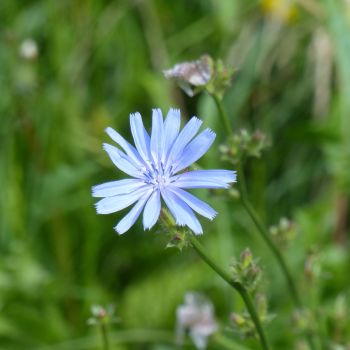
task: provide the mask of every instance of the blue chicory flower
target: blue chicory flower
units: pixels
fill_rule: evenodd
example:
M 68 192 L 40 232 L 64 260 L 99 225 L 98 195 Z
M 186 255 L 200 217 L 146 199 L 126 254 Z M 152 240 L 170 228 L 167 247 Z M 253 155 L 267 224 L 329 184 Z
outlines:
M 143 210 L 143 223 L 144 229 L 150 229 L 157 221 L 160 214 L 162 198 L 175 220 L 177 225 L 183 226 L 187 225 L 195 234 L 203 233 L 201 225 L 193 211 L 211 220 L 217 215 L 216 211 L 207 204 L 185 190 L 189 188 L 228 188 L 230 183 L 236 182 L 236 172 L 227 170 L 197 170 L 179 173 L 204 155 L 215 139 L 215 133 L 208 128 L 195 137 L 202 123 L 198 118 L 192 117 L 180 132 L 180 111 L 176 109 L 170 109 L 165 120 L 160 109 L 154 109 L 152 116 L 152 131 L 150 137 L 144 127 L 141 115 L 137 113 L 130 115 L 130 126 L 136 148 L 129 143 L 118 133 L 109 126 L 106 130 L 107 134 L 125 151 L 109 144 L 104 144 L 104 148 L 115 166 L 132 178 L 104 183 L 93 187 L 92 191 L 93 197 L 105 197 L 96 203 L 97 214 L 107 214 L 119 211 L 136 203 L 126 216 L 116 225 L 115 230 L 120 234 L 126 232 L 135 222 Z

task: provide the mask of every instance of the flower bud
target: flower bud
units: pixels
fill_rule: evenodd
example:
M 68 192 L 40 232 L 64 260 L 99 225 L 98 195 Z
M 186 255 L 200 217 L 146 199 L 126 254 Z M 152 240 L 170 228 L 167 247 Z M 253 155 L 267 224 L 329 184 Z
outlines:
M 232 312 L 230 316 L 230 319 L 234 325 L 238 327 L 242 327 L 246 322 L 245 318 L 241 315 L 237 313 L 233 312 Z
M 282 246 L 285 246 L 296 237 L 296 226 L 293 222 L 288 219 L 284 217 L 282 217 L 277 225 L 271 226 L 269 230 L 271 235 L 273 236 L 276 242 Z
M 246 248 L 240 255 L 240 259 L 242 266 L 243 270 L 244 269 L 248 268 L 251 264 L 253 260 L 253 256 L 249 248 Z
M 261 275 L 262 275 L 260 267 L 257 265 L 257 261 L 253 257 L 251 252 L 248 247 L 241 253 L 239 261 L 234 261 L 231 265 L 231 274 L 234 280 L 241 283 L 248 291 L 254 293 L 256 290 L 261 279 Z

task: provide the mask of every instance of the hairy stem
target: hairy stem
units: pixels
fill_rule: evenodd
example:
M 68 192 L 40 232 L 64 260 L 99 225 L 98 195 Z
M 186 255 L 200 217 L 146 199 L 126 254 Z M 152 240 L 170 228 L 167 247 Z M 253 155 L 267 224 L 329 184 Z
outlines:
M 250 202 L 248 198 L 245 180 L 244 172 L 241 164 L 238 165 L 238 179 L 237 183 L 239 187 L 241 195 L 241 201 L 245 209 L 257 228 L 263 239 L 274 255 L 281 269 L 289 287 L 288 289 L 294 303 L 297 308 L 302 308 L 302 304 L 295 284 L 291 274 L 283 256 L 271 238 L 268 231 L 262 222 L 259 216 Z M 227 131 L 228 136 L 232 136 L 232 129 L 226 112 L 220 99 L 216 96 L 212 95 Z M 312 335 L 308 335 L 307 340 L 312 350 L 316 348 Z
M 251 218 L 265 242 L 274 255 L 279 264 L 282 271 L 286 279 L 288 286 L 289 291 L 296 306 L 299 308 L 301 307 L 301 302 L 296 288 L 291 274 L 285 261 L 281 253 L 274 243 L 271 239 L 269 233 L 263 224 L 260 218 L 248 199 L 247 192 L 245 184 L 245 178 L 243 169 L 241 164 L 239 164 L 238 175 L 238 179 L 237 183 L 239 187 L 241 195 L 241 200 L 244 207 L 247 212 Z M 212 95 L 222 119 L 224 120 L 228 119 L 221 100 L 216 96 Z M 228 125 L 226 125 L 228 135 L 232 135 L 232 129 L 228 120 Z
M 241 201 L 245 209 L 254 223 L 256 227 L 261 235 L 263 239 L 274 255 L 279 264 L 287 282 L 289 288 L 288 289 L 295 304 L 298 308 L 302 307 L 299 295 L 288 267 L 281 253 L 275 244 L 272 240 L 268 231 L 262 222 L 260 218 L 248 199 L 247 194 L 245 183 L 245 178 L 243 169 L 241 163 L 238 169 L 238 179 L 237 183 L 240 190 L 241 196 Z
M 244 172 L 241 165 L 238 168 L 238 175 L 240 181 L 237 182 L 240 189 L 241 197 L 241 202 L 257 228 L 265 242 L 275 256 L 284 275 L 288 285 L 288 289 L 296 307 L 300 309 L 302 307 L 302 303 L 300 298 L 295 284 L 291 274 L 283 256 L 275 244 L 272 240 L 269 233 L 252 205 L 251 204 L 247 197 L 247 191 L 245 185 L 245 181 Z M 309 333 L 306 337 L 311 349 L 315 350 L 317 348 L 315 344 L 314 337 Z
M 217 108 L 218 109 L 222 124 L 225 129 L 227 134 L 231 135 L 232 133 L 232 128 L 229 117 L 224 108 L 221 100 L 217 95 L 213 94 L 211 94 L 212 98 L 213 98 Z
M 206 252 L 204 248 L 194 235 L 190 234 L 188 236 L 191 243 L 193 247 L 201 258 L 223 279 L 239 293 L 243 300 L 254 324 L 258 334 L 262 348 L 263 350 L 268 350 L 269 348 L 262 326 L 257 312 L 249 294 L 245 288 L 240 282 L 234 281 L 228 273 L 213 261 L 213 260 Z

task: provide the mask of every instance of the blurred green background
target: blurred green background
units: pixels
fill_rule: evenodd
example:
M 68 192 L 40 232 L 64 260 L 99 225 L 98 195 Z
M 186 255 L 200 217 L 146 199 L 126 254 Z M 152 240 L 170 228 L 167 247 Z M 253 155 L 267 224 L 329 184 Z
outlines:
M 348 251 L 350 174 L 350 2 L 345 0 L 180 1 L 152 0 L 109 1 L 105 0 L 1 0 L 0 5 L 0 300 L 0 349 L 100 349 L 100 337 L 98 330 L 86 324 L 92 304 L 114 304 L 121 321 L 112 327 L 113 348 L 172 349 L 176 306 L 183 301 L 184 293 L 189 290 L 201 291 L 212 299 L 223 330 L 229 325 L 229 313 L 240 307 L 239 298 L 203 264 L 191 250 L 164 249 L 168 238 L 155 230 L 144 232 L 139 222 L 127 233 L 119 238 L 112 228 L 124 213 L 96 216 L 90 186 L 123 177 L 114 167 L 102 149 L 102 143 L 108 139 L 103 130 L 110 125 L 130 139 L 128 114 L 138 110 L 150 126 L 151 107 L 160 107 L 165 114 L 170 106 L 181 108 L 183 121 L 195 114 L 217 133 L 217 141 L 200 163 L 204 167 L 229 167 L 218 161 L 218 148 L 225 138 L 215 106 L 208 95 L 202 94 L 191 99 L 163 77 L 162 71 L 178 62 L 196 59 L 206 52 L 238 70 L 224 101 L 235 129 L 261 130 L 268 135 L 273 144 L 261 159 L 249 161 L 246 165 L 249 195 L 268 226 L 276 224 L 283 215 L 294 220 L 299 234 L 285 252 L 300 289 L 303 300 L 317 310 L 323 336 L 333 342 L 344 346 L 350 342 L 347 314 L 339 327 L 333 321 L 336 300 L 340 297 L 348 298 L 350 277 Z M 224 267 L 248 245 L 259 258 L 264 271 L 264 287 L 274 319 L 267 327 L 267 332 L 276 349 L 294 349 L 298 336 L 293 333 L 290 319 L 292 308 L 283 278 L 273 258 L 238 202 L 203 191 L 198 196 L 207 200 L 220 214 L 209 224 L 203 220 L 205 231 L 203 242 Z M 303 271 L 310 256 L 312 278 Z M 228 336 L 241 343 L 240 337 L 228 330 Z

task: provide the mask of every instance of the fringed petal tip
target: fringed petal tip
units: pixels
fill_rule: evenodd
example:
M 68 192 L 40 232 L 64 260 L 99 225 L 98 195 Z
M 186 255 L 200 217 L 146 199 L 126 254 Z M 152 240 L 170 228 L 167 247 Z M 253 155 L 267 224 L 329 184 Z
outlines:
M 203 231 L 201 227 L 200 226 L 200 230 L 199 228 L 195 230 L 192 228 L 189 229 L 197 236 L 202 235 L 203 235 Z
M 230 181 L 228 182 L 232 183 L 236 183 L 237 181 L 237 171 L 229 171 L 232 173 L 232 177 Z
M 117 224 L 114 228 L 115 232 L 120 236 L 124 234 L 126 231 L 123 231 L 117 227 L 119 226 Z
M 100 211 L 98 202 L 96 203 L 94 203 L 94 207 L 97 213 L 97 214 L 101 214 Z
M 214 219 L 218 214 L 218 212 L 214 211 L 216 212 L 211 215 L 213 216 L 207 217 L 210 221 L 211 221 L 215 220 Z
M 221 179 L 219 180 L 225 182 L 228 184 L 237 182 L 237 171 L 233 170 L 208 170 L 208 172 L 213 172 L 214 176 L 218 175 L 218 179 Z M 227 189 L 229 187 L 228 185 Z
M 223 189 L 227 189 L 231 188 L 233 184 L 237 183 L 237 172 L 235 171 L 227 171 L 232 173 L 228 175 L 225 181 L 225 182 L 222 187 Z
M 208 134 L 213 136 L 215 138 L 216 137 L 216 133 L 211 129 L 210 128 L 206 128 L 205 130 Z
M 172 108 L 169 108 L 168 114 L 171 113 L 175 113 L 176 115 L 180 115 L 181 112 L 179 108 L 174 107 L 170 107 Z
M 159 108 L 154 107 L 153 109 L 152 107 L 152 112 L 155 113 L 159 113 L 162 117 L 163 115 L 161 109 Z
M 109 151 L 113 146 L 109 144 L 105 143 L 103 143 L 102 146 L 103 150 L 105 150 L 108 154 Z
M 96 197 L 96 187 L 99 185 L 95 185 L 91 187 L 91 191 L 92 197 Z

